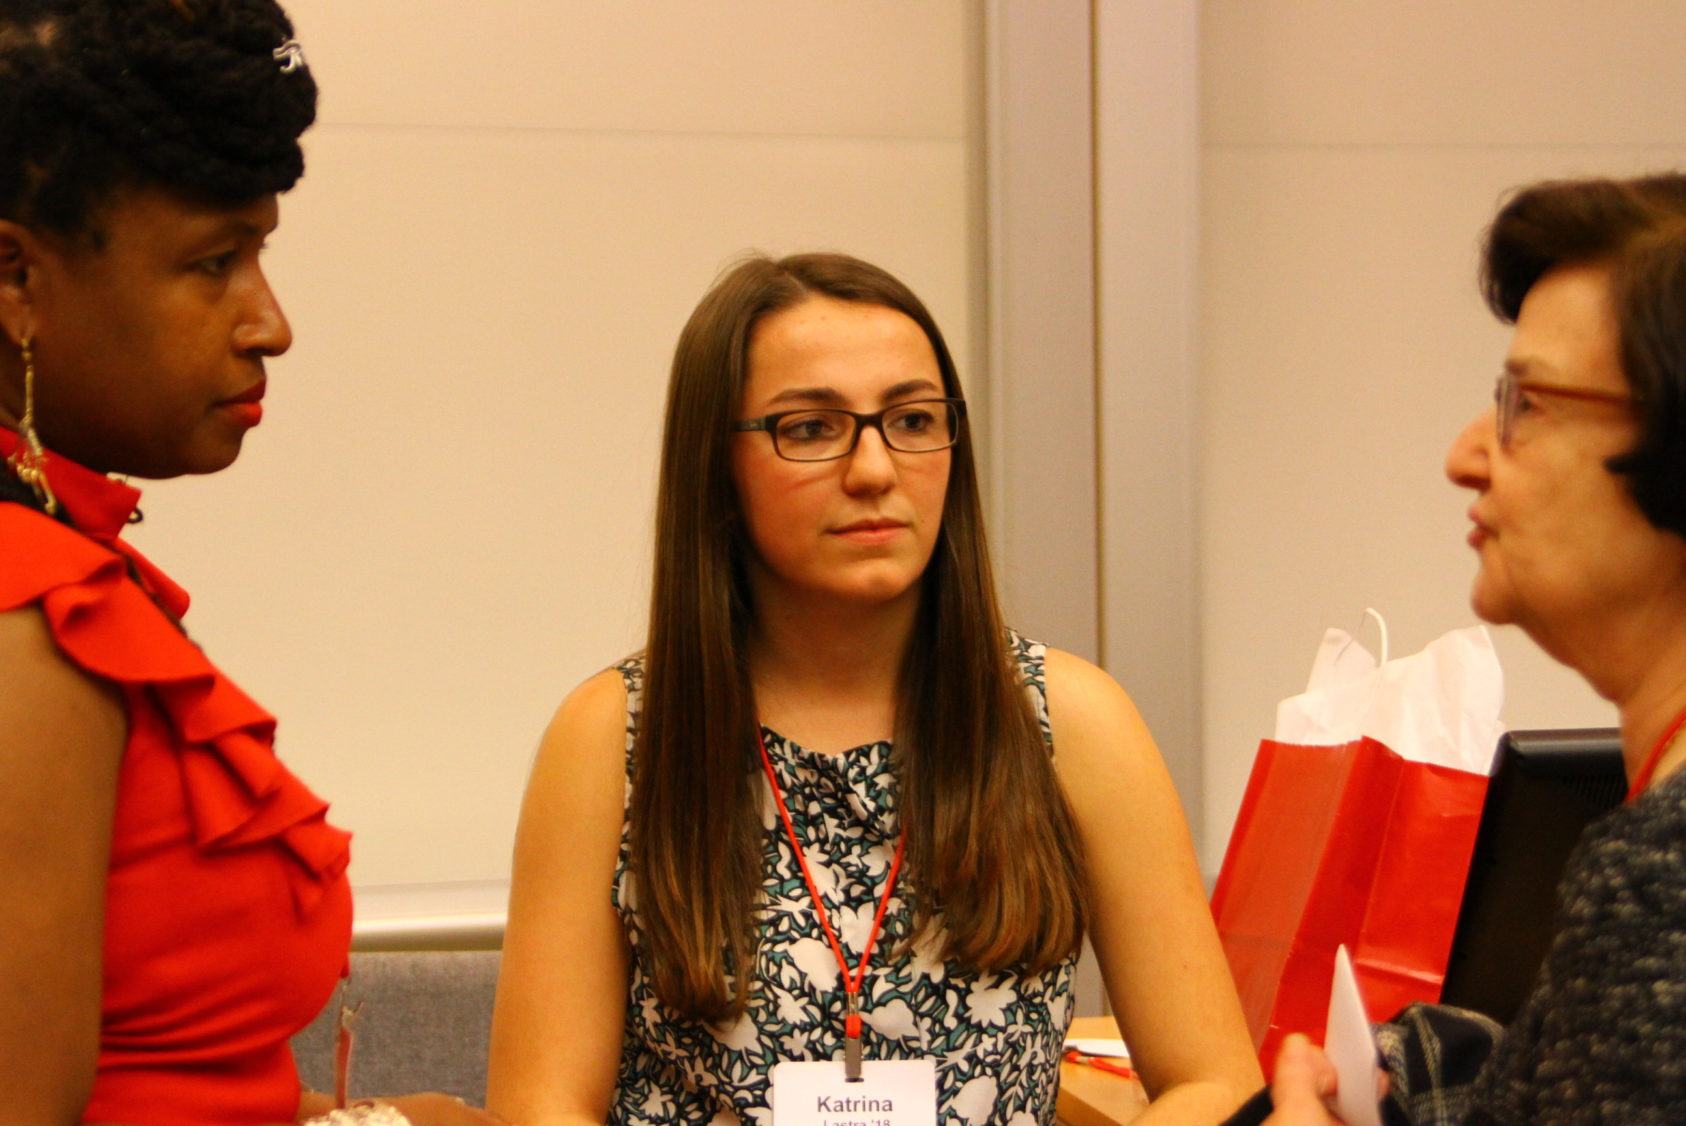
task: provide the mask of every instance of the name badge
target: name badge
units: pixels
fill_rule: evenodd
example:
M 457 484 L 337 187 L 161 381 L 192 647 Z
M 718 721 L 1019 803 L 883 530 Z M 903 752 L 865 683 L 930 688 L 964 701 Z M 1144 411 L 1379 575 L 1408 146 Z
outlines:
M 771 1072 L 773 1126 L 932 1126 L 936 1121 L 936 1083 L 935 1062 L 931 1060 L 867 1060 L 862 1063 L 862 1079 L 848 1082 L 842 1061 L 786 1061 L 776 1064 Z

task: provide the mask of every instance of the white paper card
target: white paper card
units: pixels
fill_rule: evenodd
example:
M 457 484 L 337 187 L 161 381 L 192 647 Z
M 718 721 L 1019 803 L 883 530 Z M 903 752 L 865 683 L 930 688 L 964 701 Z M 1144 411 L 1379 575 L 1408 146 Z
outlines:
M 1378 1055 L 1349 955 L 1345 946 L 1337 946 L 1325 1036 L 1324 1052 L 1337 1072 L 1336 1114 L 1350 1126 L 1381 1126 L 1375 1091 Z
M 936 1121 L 936 1086 L 934 1060 L 864 1060 L 860 1082 L 847 1081 L 842 1060 L 832 1061 L 783 1061 L 771 1070 L 773 1126 L 932 1126 Z
M 1064 1044 L 1065 1048 L 1086 1056 L 1110 1058 L 1129 1058 L 1129 1051 L 1124 1041 L 1117 1038 L 1067 1038 Z

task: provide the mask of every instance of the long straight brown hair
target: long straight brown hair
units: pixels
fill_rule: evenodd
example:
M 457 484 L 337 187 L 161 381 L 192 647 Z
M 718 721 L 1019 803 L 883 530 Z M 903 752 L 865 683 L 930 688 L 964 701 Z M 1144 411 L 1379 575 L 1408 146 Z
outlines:
M 751 336 L 760 318 L 818 295 L 885 306 L 905 314 L 921 327 L 935 352 L 947 396 L 963 395 L 951 356 L 928 310 L 906 286 L 876 266 L 839 254 L 804 254 L 781 259 L 751 258 L 726 271 L 700 303 L 679 335 L 669 384 L 658 495 L 655 559 L 641 722 L 636 741 L 629 817 L 631 862 L 651 984 L 666 1004 L 695 1019 L 716 1020 L 742 1013 L 752 974 L 754 919 L 762 888 L 757 722 L 745 647 L 753 622 L 744 539 L 731 472 L 730 444 L 743 390 Z M 894 757 L 907 844 L 903 888 L 912 901 L 914 936 L 941 925 L 944 956 L 983 970 L 1042 971 L 1078 949 L 1087 917 L 1077 833 L 1019 674 L 1010 657 L 988 559 L 971 437 L 964 429 L 953 451 L 941 530 L 922 582 L 919 610 L 899 681 Z

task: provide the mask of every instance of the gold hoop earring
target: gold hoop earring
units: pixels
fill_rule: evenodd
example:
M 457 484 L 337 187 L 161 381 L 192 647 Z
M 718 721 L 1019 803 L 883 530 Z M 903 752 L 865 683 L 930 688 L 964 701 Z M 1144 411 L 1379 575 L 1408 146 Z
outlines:
M 20 345 L 25 371 L 25 398 L 24 409 L 19 425 L 19 445 L 6 463 L 21 482 L 29 486 L 49 514 L 57 514 L 59 504 L 46 476 L 47 455 L 34 426 L 34 392 L 35 370 L 31 335 L 24 338 Z

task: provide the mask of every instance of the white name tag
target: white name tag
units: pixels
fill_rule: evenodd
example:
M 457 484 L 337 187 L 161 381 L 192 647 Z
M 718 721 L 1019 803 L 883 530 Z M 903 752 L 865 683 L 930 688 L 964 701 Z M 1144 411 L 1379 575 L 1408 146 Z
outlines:
M 936 1122 L 936 1087 L 935 1064 L 932 1060 L 864 1060 L 860 1082 L 847 1081 L 842 1060 L 834 1061 L 787 1061 L 776 1064 L 771 1073 L 773 1126 L 930 1126 Z

